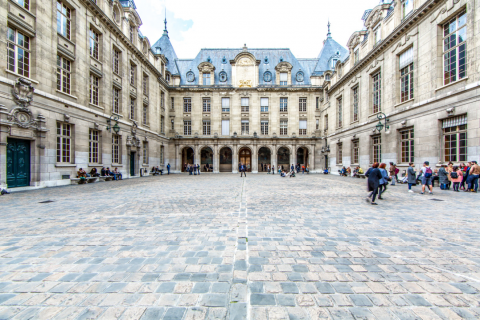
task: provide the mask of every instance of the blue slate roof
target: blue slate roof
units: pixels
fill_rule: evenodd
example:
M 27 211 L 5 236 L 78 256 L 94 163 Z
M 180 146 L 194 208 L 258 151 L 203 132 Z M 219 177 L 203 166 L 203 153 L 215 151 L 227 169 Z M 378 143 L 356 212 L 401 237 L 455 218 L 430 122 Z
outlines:
M 332 59 L 337 59 L 343 62 L 349 55 L 349 51 L 339 44 L 333 38 L 329 36 L 325 41 L 322 49 L 318 57 L 318 62 L 312 75 L 322 75 L 325 71 L 335 69 L 332 65 Z
M 160 47 L 161 51 L 161 55 L 162 53 L 167 59 L 167 63 L 166 68 L 172 75 L 179 74 L 178 71 L 176 64 L 176 60 L 178 60 L 178 58 L 172 45 L 169 39 L 168 33 L 165 30 L 162 36 L 155 44 L 151 46 L 153 52 L 156 52 L 156 47 Z
M 132 7 L 133 9 L 137 9 L 135 4 L 133 0 L 119 0 L 119 1 L 123 8 L 124 7 Z

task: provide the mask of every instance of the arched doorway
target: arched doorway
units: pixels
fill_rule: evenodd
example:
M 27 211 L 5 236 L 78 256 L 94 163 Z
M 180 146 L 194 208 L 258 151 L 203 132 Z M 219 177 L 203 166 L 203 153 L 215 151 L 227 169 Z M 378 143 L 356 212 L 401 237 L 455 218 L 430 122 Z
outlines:
M 282 147 L 278 149 L 277 156 L 277 167 L 279 167 L 283 166 L 283 169 L 288 171 L 290 167 L 290 153 L 289 149 L 285 148 L 286 147 Z
M 239 160 L 238 164 L 240 165 L 241 164 L 245 165 L 247 172 L 251 172 L 251 168 L 252 164 L 251 159 L 251 150 L 248 148 L 241 148 L 239 152 Z
M 202 172 L 212 172 L 213 170 L 213 152 L 211 148 L 209 147 L 204 147 L 201 151 L 201 164 L 200 162 Z
M 223 147 L 220 151 L 219 155 L 220 159 L 220 164 L 219 171 L 222 172 L 232 172 L 232 165 L 233 157 L 232 150 L 228 147 Z
M 309 154 L 308 149 L 309 148 L 303 147 L 299 147 L 297 151 L 297 163 L 301 164 L 300 165 L 300 167 L 305 166 L 305 168 L 307 167 Z
M 193 165 L 194 163 L 194 152 L 193 148 L 189 147 L 185 147 L 182 151 L 182 172 L 185 172 L 185 164 L 188 164 Z
M 261 167 L 262 163 L 264 166 L 269 165 L 271 166 L 271 153 L 270 149 L 266 147 L 263 147 L 259 149 L 258 154 L 258 165 L 259 169 L 258 170 L 259 172 L 264 171 L 266 171 L 266 169 L 263 169 L 262 171 L 262 165 Z

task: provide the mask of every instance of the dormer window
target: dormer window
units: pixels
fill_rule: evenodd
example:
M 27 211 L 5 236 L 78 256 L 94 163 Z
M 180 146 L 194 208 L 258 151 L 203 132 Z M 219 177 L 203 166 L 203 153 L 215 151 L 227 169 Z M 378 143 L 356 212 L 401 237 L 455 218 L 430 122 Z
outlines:
M 330 74 L 326 74 L 325 77 L 325 81 L 330 81 Z
M 354 64 L 358 63 L 359 61 L 359 47 L 357 46 L 354 50 Z
M 167 73 L 166 76 L 166 80 L 168 84 L 170 81 L 170 74 Z
M 288 81 L 288 73 L 286 72 L 281 72 L 280 75 L 280 85 L 287 85 Z
M 333 59 L 332 62 L 332 69 L 335 69 L 336 64 L 338 60 L 339 59 Z
M 203 85 L 210 85 L 211 83 L 210 79 L 212 78 L 210 78 L 211 74 L 209 73 L 203 73 Z
M 402 19 L 403 19 L 409 15 L 413 10 L 413 0 L 403 0 L 402 3 Z
M 379 25 L 373 32 L 374 41 L 374 45 L 375 45 L 379 42 L 381 41 L 381 29 Z
M 132 43 L 134 43 L 135 31 L 135 26 L 131 25 L 129 27 L 129 38 Z
M 25 8 L 27 10 L 29 10 L 29 0 L 15 0 L 15 2 L 16 2 L 21 6 Z

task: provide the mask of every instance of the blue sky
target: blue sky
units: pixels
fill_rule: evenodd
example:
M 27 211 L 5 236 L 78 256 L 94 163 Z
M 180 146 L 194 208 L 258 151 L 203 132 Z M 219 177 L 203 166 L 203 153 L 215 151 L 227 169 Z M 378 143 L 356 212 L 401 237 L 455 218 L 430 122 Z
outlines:
M 290 48 L 297 58 L 315 58 L 319 53 L 327 33 L 327 23 L 330 19 L 332 36 L 344 47 L 352 33 L 363 28 L 362 16 L 365 10 L 370 9 L 378 4 L 380 0 L 307 0 L 288 1 L 284 0 L 245 0 L 241 1 L 221 0 L 134 0 L 143 23 L 140 29 L 142 33 L 148 37 L 152 45 L 161 37 L 164 28 L 165 6 L 167 10 L 167 16 L 169 36 L 179 58 L 194 58 L 201 48 L 237 48 L 242 47 L 244 43 L 253 48 Z

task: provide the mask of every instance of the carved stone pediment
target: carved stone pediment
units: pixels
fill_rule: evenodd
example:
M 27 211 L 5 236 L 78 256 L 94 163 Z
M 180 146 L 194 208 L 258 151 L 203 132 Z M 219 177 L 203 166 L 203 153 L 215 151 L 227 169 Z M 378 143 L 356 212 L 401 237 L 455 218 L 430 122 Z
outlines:
M 275 68 L 276 71 L 283 72 L 288 72 L 292 70 L 293 66 L 288 62 L 287 62 L 283 61 L 285 62 L 280 62 Z
M 22 107 L 27 108 L 33 100 L 33 94 L 35 89 L 30 81 L 27 80 L 22 78 L 18 78 L 15 83 L 13 88 L 12 89 L 12 93 L 13 99 L 17 105 L 21 106 Z
M 198 70 L 201 72 L 211 72 L 215 71 L 215 67 L 212 64 L 208 62 L 203 62 L 198 65 Z

